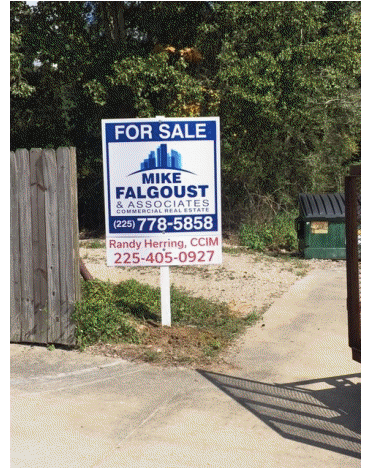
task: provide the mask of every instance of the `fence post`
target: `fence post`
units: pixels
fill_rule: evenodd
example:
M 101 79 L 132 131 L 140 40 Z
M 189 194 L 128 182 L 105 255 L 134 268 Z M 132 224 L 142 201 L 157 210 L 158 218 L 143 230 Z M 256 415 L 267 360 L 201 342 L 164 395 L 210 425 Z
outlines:
M 346 230 L 346 260 L 347 282 L 347 301 L 348 323 L 349 345 L 352 349 L 353 359 L 361 363 L 361 310 L 360 293 L 359 270 L 358 239 L 359 216 L 358 215 L 358 202 L 360 195 L 360 190 L 359 186 L 361 173 L 360 168 L 355 166 L 345 178 L 345 208 Z
M 74 306 L 76 298 L 76 267 L 79 271 L 79 264 L 76 260 L 76 235 L 78 240 L 78 233 L 74 231 L 79 228 L 76 226 L 77 216 L 73 216 L 72 210 L 74 197 L 72 194 L 73 176 L 75 160 L 71 154 L 70 148 L 63 147 L 57 149 L 57 179 L 58 201 L 58 209 L 59 245 L 60 277 L 61 317 L 61 340 L 66 344 L 74 344 L 75 340 L 74 332 L 75 328 L 71 318 L 74 311 Z
M 73 147 L 70 148 L 71 162 L 71 179 L 70 184 L 71 202 L 72 206 L 71 211 L 72 222 L 73 250 L 73 258 L 74 280 L 74 302 L 79 301 L 81 297 L 81 282 L 80 267 L 79 244 L 79 235 L 78 212 L 78 204 L 77 181 L 77 170 L 76 149 Z

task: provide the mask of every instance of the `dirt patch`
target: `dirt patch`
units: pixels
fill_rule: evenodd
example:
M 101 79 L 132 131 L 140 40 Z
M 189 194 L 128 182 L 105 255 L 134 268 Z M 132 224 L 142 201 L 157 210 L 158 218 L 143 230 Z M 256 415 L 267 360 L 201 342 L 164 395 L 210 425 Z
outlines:
M 233 367 L 225 359 L 219 351 L 222 345 L 217 336 L 205 330 L 200 330 L 194 327 L 185 326 L 173 326 L 170 328 L 154 327 L 149 330 L 145 338 L 141 344 L 130 344 L 126 343 L 114 344 L 105 344 L 101 343 L 89 347 L 88 352 L 95 354 L 135 361 L 145 362 L 165 366 L 183 366 L 195 368 L 223 369 Z

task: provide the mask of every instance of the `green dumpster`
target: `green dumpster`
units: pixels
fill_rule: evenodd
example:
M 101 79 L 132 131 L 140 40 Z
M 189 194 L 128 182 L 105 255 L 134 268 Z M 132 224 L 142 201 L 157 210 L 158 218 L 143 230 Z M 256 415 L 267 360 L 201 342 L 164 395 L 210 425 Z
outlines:
M 346 259 L 345 205 L 344 193 L 328 193 L 326 194 L 299 194 L 299 215 L 296 221 L 299 251 L 305 258 L 310 259 L 314 258 L 321 259 Z

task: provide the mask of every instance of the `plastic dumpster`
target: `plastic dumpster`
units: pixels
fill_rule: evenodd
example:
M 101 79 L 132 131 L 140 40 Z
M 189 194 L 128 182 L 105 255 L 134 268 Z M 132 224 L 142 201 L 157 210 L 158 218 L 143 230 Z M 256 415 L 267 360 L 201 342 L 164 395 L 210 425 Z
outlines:
M 296 221 L 299 251 L 305 258 L 310 259 L 314 258 L 323 259 L 346 259 L 346 253 L 345 211 L 345 199 L 343 193 L 329 193 L 325 194 L 299 194 L 299 215 Z

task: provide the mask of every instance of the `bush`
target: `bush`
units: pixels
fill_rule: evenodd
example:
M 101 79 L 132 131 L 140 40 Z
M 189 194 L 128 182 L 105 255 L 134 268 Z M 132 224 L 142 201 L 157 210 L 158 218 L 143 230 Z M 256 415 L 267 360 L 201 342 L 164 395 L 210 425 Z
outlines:
M 240 233 L 241 243 L 251 249 L 261 251 L 268 250 L 285 249 L 290 251 L 298 249 L 297 235 L 295 225 L 295 218 L 299 215 L 295 212 L 287 213 L 288 212 L 283 212 L 276 215 L 271 222 L 267 222 L 260 224 L 244 224 L 241 229 Z

